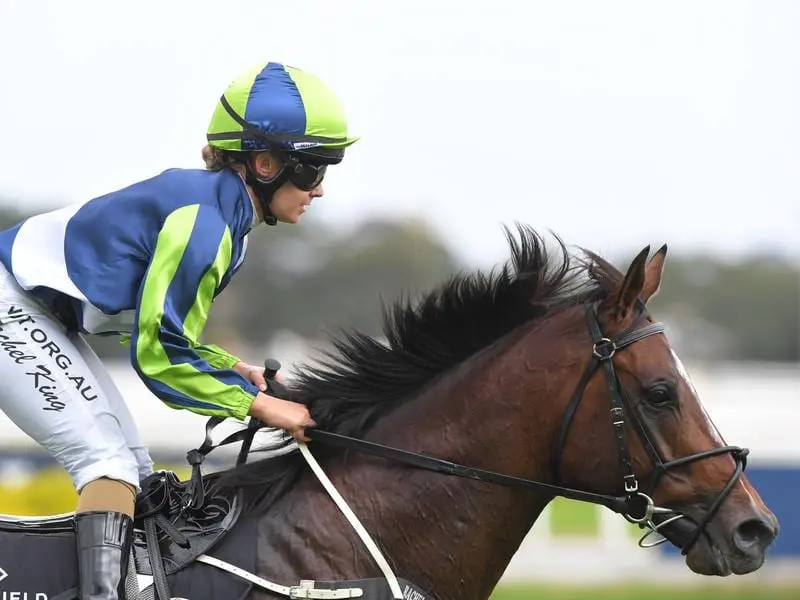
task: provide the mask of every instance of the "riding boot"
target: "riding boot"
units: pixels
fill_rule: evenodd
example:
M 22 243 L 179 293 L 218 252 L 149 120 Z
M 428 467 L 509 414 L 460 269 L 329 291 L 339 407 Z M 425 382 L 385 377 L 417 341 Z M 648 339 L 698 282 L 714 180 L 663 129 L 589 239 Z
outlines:
M 79 600 L 125 600 L 125 583 L 133 537 L 133 521 L 131 517 L 122 513 L 93 511 L 94 512 L 77 513 L 75 517 L 75 527 L 78 558 L 79 580 Z

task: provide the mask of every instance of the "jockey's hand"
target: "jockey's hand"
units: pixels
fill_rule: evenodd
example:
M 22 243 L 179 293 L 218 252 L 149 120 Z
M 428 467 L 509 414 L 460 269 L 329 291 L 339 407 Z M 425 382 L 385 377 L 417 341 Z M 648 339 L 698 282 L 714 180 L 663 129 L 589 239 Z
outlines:
M 248 414 L 262 421 L 268 426 L 282 428 L 299 441 L 310 442 L 304 431 L 306 427 L 312 427 L 316 425 L 305 405 L 291 401 L 277 398 L 260 392 L 255 398 Z
M 266 392 L 267 388 L 267 384 L 264 375 L 264 368 L 239 361 L 232 368 L 257 387 L 261 392 Z

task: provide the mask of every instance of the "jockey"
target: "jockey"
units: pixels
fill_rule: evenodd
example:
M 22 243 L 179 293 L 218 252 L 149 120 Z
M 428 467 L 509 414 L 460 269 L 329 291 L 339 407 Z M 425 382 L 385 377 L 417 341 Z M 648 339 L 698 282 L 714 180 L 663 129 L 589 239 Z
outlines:
M 348 136 L 343 108 L 334 93 L 317 77 L 293 67 L 271 62 L 257 66 L 234 81 L 221 96 L 211 119 L 203 152 L 206 170 L 170 169 L 154 177 L 84 203 L 34 216 L 0 234 L 0 409 L 53 456 L 70 474 L 79 496 L 75 518 L 81 600 L 118 600 L 124 598 L 124 584 L 132 541 L 134 504 L 140 481 L 153 472 L 153 464 L 120 393 L 83 336 L 87 334 L 119 334 L 130 348 L 131 364 L 152 393 L 172 408 L 208 415 L 243 419 L 249 415 L 305 441 L 304 428 L 314 424 L 305 406 L 267 395 L 263 369 L 246 363 L 217 346 L 199 341 L 213 300 L 225 287 L 244 261 L 248 233 L 259 224 L 297 223 L 313 199 L 323 195 L 322 182 L 328 165 L 341 163 L 345 148 L 358 139 Z

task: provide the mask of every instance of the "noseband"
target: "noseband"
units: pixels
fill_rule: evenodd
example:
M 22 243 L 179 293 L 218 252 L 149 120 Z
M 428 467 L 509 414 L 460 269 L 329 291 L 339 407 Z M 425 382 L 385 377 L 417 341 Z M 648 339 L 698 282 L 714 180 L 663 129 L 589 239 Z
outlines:
M 603 335 L 597 313 L 597 304 L 590 304 L 586 310 L 587 322 L 592 341 L 592 356 L 568 404 L 561 426 L 555 454 L 555 467 L 556 479 L 560 482 L 560 471 L 567 435 L 575 413 L 591 378 L 602 365 L 604 370 L 611 404 L 610 415 L 616 442 L 619 471 L 623 481 L 627 510 L 621 513 L 627 520 L 647 530 L 638 543 L 643 547 L 652 547 L 668 541 L 662 536 L 651 542 L 650 537 L 657 534 L 666 526 L 686 516 L 677 510 L 656 506 L 650 495 L 642 492 L 632 465 L 625 426 L 626 422 L 626 410 L 633 416 L 631 423 L 653 464 L 653 474 L 648 491 L 652 495 L 662 477 L 668 470 L 684 466 L 693 462 L 730 452 L 736 463 L 735 471 L 696 527 L 690 539 L 681 549 L 682 554 L 687 554 L 700 538 L 708 524 L 717 512 L 746 468 L 746 460 L 749 450 L 735 446 L 725 446 L 697 453 L 669 461 L 664 461 L 652 441 L 640 419 L 628 401 L 615 370 L 613 359 L 616 353 L 635 343 L 652 335 L 665 332 L 663 324 L 654 322 L 638 329 L 630 329 L 613 340 Z M 639 303 L 638 308 L 641 314 L 648 316 L 644 305 Z M 654 523 L 654 515 L 663 515 L 664 519 L 659 523 Z

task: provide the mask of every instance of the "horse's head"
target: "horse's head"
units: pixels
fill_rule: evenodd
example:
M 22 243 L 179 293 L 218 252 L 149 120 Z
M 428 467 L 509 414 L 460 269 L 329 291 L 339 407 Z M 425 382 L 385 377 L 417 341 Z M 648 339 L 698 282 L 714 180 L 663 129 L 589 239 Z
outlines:
M 686 372 L 659 325 L 652 322 L 645 305 L 659 288 L 666 254 L 666 245 L 648 262 L 649 247 L 640 252 L 624 275 L 593 254 L 592 259 L 610 285 L 605 298 L 586 312 L 593 341 L 583 342 L 594 351 L 590 367 L 596 370 L 584 389 L 577 390 L 569 407 L 557 449 L 559 477 L 564 484 L 611 494 L 623 493 L 640 503 L 632 516 L 647 522 L 687 555 L 687 565 L 697 573 L 711 575 L 744 574 L 758 569 L 764 561 L 765 550 L 778 534 L 778 522 L 743 474 L 747 451 L 727 445 L 706 412 Z M 650 497 L 656 507 L 646 514 Z

